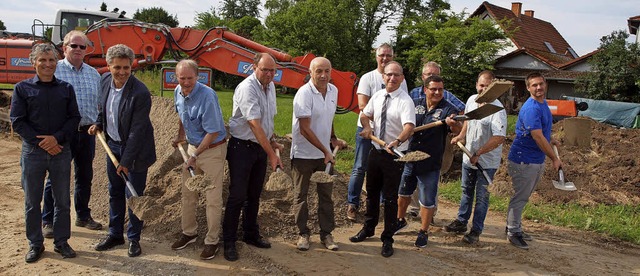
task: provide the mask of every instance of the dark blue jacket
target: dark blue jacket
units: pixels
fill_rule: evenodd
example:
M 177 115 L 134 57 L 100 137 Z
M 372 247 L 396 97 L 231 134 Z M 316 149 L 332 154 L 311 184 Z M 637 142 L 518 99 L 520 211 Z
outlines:
M 119 105 L 118 114 L 118 131 L 120 135 L 120 140 L 122 144 L 122 157 L 119 161 L 121 165 L 129 169 L 130 171 L 139 172 L 146 170 L 156 161 L 155 140 L 154 141 L 153 127 L 150 120 L 151 96 L 149 91 L 146 85 L 131 75 L 126 83 L 122 93 L 122 97 Z M 111 73 L 105 73 L 101 79 L 101 90 L 99 112 L 96 124 L 101 130 L 105 130 L 104 125 L 106 125 L 106 105 L 112 81 L 112 77 Z
M 431 158 L 416 162 L 416 167 L 419 171 L 424 172 L 436 170 L 440 170 L 445 149 L 446 137 L 450 131 L 449 125 L 444 124 L 439 126 L 416 132 L 412 137 L 409 148 L 410 151 L 418 150 L 429 154 Z M 434 109 L 428 111 L 426 105 L 426 98 L 414 100 L 416 111 L 416 127 L 424 125 L 445 119 L 452 114 L 457 114 L 458 112 L 456 107 L 448 101 L 442 99 Z

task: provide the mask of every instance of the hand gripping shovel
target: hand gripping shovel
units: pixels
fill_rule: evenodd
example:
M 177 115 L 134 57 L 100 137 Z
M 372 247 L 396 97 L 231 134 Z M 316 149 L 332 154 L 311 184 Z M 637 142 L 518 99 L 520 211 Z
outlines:
M 394 161 L 407 162 L 412 162 L 424 160 L 430 157 L 430 155 L 421 151 L 414 151 L 410 152 L 406 155 L 396 148 L 391 148 L 394 153 L 394 154 L 399 158 Z M 384 141 L 373 135 L 371 135 L 371 139 L 378 144 L 383 147 L 386 147 L 386 143 Z
M 101 143 L 116 169 L 119 165 L 119 162 L 109 147 L 104 136 L 104 132 L 98 131 L 96 135 Z M 133 197 L 138 197 L 138 195 L 134 188 L 129 180 L 128 176 L 123 172 L 121 170 L 120 176 L 125 180 L 126 186 L 129 191 Z
M 463 115 L 457 115 L 453 117 L 453 120 L 460 121 L 473 120 L 477 120 L 482 119 L 495 113 L 505 108 L 497 106 L 490 104 L 485 104 L 480 107 L 469 112 Z M 445 119 L 437 121 L 424 125 L 415 128 L 413 133 L 420 131 L 431 128 L 439 126 L 445 124 Z
M 483 169 L 481 165 L 477 162 L 475 165 L 482 173 L 485 179 L 487 180 L 488 184 L 492 184 L 492 180 L 487 172 Z M 457 142 L 457 144 L 462 151 L 470 158 L 472 157 L 472 155 L 469 151 L 461 142 Z
M 208 189 L 215 188 L 215 186 L 211 185 L 211 179 L 204 175 L 205 174 L 196 175 L 193 167 L 189 166 L 187 168 L 191 176 L 185 183 L 185 186 L 191 191 L 203 191 Z M 186 165 L 187 161 L 188 163 L 189 158 L 187 154 L 182 145 L 183 143 L 178 144 L 178 150 L 179 150 Z
M 284 172 L 282 168 L 278 165 L 275 172 L 271 173 L 268 180 L 263 188 L 268 191 L 276 191 L 283 190 L 289 188 L 293 186 L 291 177 Z M 275 151 L 276 156 L 280 159 L 280 150 L 276 148 Z
M 565 182 L 565 179 L 563 171 L 561 167 L 559 169 L 559 181 L 552 180 L 552 183 L 555 188 L 566 191 L 573 191 L 577 190 L 577 189 L 573 182 Z M 552 147 L 556 156 L 560 159 L 556 145 L 553 145 Z
M 330 162 L 326 164 L 326 167 L 324 171 L 317 171 L 313 173 L 310 179 L 312 181 L 318 183 L 332 183 L 334 179 L 332 175 L 330 175 L 330 174 L 332 163 Z M 335 147 L 332 153 L 334 159 L 339 149 L 339 147 Z

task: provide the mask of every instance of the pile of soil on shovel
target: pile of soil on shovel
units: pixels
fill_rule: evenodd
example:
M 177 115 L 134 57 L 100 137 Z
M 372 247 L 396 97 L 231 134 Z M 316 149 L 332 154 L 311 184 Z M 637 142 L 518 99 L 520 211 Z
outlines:
M 552 136 L 564 143 L 558 149 L 560 157 L 564 164 L 563 169 L 566 181 L 573 182 L 577 188 L 577 191 L 564 191 L 553 188 L 552 181 L 559 179 L 558 172 L 554 170 L 549 159 L 545 160 L 545 172 L 534 193 L 531 198 L 531 202 L 570 203 L 576 203 L 584 205 L 604 204 L 608 205 L 625 204 L 635 205 L 640 204 L 640 164 L 637 150 L 640 146 L 640 129 L 621 129 L 589 119 L 591 123 L 591 147 L 582 149 L 565 145 L 563 140 L 564 134 L 564 121 L 560 121 L 553 126 Z M 511 178 L 507 175 L 506 162 L 510 146 L 515 136 L 509 136 L 503 148 L 503 162 L 495 177 L 492 192 L 503 195 L 512 195 Z

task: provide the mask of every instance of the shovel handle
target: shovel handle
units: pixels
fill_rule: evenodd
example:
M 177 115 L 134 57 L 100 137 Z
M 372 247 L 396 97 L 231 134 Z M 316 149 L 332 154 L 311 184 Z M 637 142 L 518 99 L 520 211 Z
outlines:
M 189 158 L 187 154 L 182 145 L 185 143 L 181 143 L 179 144 L 178 145 L 178 149 L 182 156 L 185 163 L 185 164 L 187 163 Z M 192 177 L 195 177 L 195 173 L 193 168 L 190 166 L 187 167 L 187 168 L 190 173 Z
M 438 120 L 440 121 L 433 122 L 425 125 L 419 126 L 414 128 L 414 134 L 417 132 L 427 129 L 439 126 L 444 124 L 445 122 L 445 120 Z
M 97 131 L 96 135 L 98 139 L 104 148 L 107 154 L 116 168 L 119 166 L 119 162 L 109 147 L 107 143 L 103 132 L 101 131 Z M 126 186 L 129 190 L 132 196 L 137 197 L 138 197 L 138 195 L 134 188 L 129 180 L 128 176 L 122 171 L 121 171 L 120 175 L 125 181 Z
M 278 148 L 277 147 L 274 151 L 277 157 L 280 159 L 280 149 Z M 282 171 L 282 169 L 279 164 L 278 166 L 277 164 L 276 171 Z
M 324 172 L 328 175 L 331 169 L 332 163 L 330 162 L 326 164 L 326 167 Z M 339 147 L 335 147 L 332 153 L 333 157 L 335 158 L 335 157 L 337 153 L 340 148 Z
M 552 148 L 557 158 L 560 159 L 557 147 L 556 145 L 552 145 Z
M 475 166 L 480 170 L 485 178 L 489 184 L 492 184 L 492 180 L 488 174 L 478 162 L 476 162 Z M 470 158 L 472 157 L 472 155 L 470 151 L 460 142 L 459 141 L 456 143 L 461 150 Z
M 379 138 L 373 135 L 370 136 L 371 140 L 372 140 L 378 144 L 383 147 L 386 147 L 386 142 L 385 142 Z M 403 153 L 399 150 L 396 148 L 391 148 L 391 149 L 395 154 L 396 155 L 401 158 L 402 157 L 404 157 L 404 153 Z

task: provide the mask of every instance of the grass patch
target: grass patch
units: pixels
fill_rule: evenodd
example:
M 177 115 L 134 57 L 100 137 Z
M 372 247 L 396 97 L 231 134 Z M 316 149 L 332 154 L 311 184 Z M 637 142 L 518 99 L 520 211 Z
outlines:
M 508 121 L 507 128 L 507 136 L 515 134 L 515 127 L 518 116 L 516 115 L 508 115 L 507 117 Z
M 13 90 L 14 86 L 13 84 L 8 84 L 0 83 L 0 89 L 3 90 Z
M 640 244 L 640 220 L 637 219 L 640 212 L 640 206 L 622 205 L 608 205 L 600 204 L 593 206 L 584 206 L 577 204 L 564 204 L 560 205 L 545 203 L 533 204 L 529 203 L 525 208 L 522 217 L 531 220 L 538 220 L 542 222 L 554 225 L 602 233 L 615 238 L 637 244 Z M 439 186 L 439 195 L 446 200 L 459 204 L 461 192 L 460 181 L 456 181 L 443 184 Z M 497 211 L 503 213 L 507 213 L 509 198 L 493 195 L 490 196 L 490 210 Z

